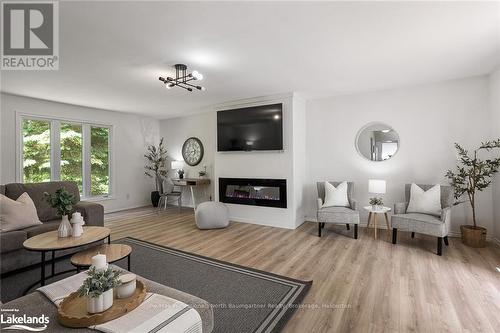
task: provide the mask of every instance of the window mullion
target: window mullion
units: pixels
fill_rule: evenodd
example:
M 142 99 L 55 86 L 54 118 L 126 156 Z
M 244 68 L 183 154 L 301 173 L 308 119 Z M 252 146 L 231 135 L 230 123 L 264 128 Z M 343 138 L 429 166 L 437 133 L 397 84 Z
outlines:
M 51 168 L 51 180 L 54 181 L 60 180 L 60 171 L 61 157 L 60 134 L 60 122 L 57 120 L 51 120 L 51 140 L 50 144 L 51 148 L 51 156 L 50 160 Z
M 82 128 L 83 142 L 83 163 L 82 168 L 83 168 L 82 172 L 83 184 L 83 194 L 86 198 L 90 197 L 91 179 L 91 153 L 90 155 L 91 144 L 90 125 L 84 123 Z

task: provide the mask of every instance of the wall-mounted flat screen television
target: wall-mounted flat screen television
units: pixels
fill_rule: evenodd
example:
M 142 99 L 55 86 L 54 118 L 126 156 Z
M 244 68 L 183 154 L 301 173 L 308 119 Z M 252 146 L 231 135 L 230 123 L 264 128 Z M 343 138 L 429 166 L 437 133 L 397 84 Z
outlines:
M 278 104 L 266 105 L 221 111 L 217 112 L 217 147 L 219 152 L 230 151 L 251 151 L 274 150 L 283 150 L 283 122 L 282 118 L 283 112 L 283 107 L 281 103 Z

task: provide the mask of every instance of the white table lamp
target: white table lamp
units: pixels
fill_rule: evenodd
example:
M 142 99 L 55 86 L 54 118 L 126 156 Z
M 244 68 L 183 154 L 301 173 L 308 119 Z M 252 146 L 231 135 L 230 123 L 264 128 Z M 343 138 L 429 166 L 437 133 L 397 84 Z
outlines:
M 183 163 L 184 162 L 175 160 L 171 162 L 171 168 L 175 170 L 178 170 L 183 168 Z
M 386 181 L 384 180 L 380 180 L 370 179 L 369 182 L 369 193 L 380 194 L 385 194 L 386 192 Z

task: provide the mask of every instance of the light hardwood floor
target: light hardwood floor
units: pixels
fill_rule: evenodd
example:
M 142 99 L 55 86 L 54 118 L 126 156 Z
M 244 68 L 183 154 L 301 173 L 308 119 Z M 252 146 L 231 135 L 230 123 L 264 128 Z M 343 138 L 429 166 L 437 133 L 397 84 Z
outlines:
M 464 246 L 459 239 L 451 238 L 449 247 L 444 246 L 442 258 L 434 254 L 436 243 L 434 238 L 417 235 L 414 240 L 406 233 L 398 233 L 398 245 L 392 245 L 386 231 L 379 231 L 379 239 L 373 240 L 373 230 L 361 228 L 358 241 L 352 238 L 352 229 L 348 232 L 344 226 L 326 226 L 322 238 L 317 237 L 317 223 L 306 223 L 295 230 L 291 230 L 240 223 L 233 223 L 226 229 L 200 231 L 195 227 L 193 210 L 185 208 L 180 215 L 175 207 L 159 214 L 151 208 L 142 208 L 106 215 L 105 225 L 112 230 L 112 240 L 129 236 L 214 258 L 303 280 L 314 280 L 313 285 L 303 302 L 308 308 L 298 309 L 285 327 L 285 332 L 500 332 L 500 250 L 500 246 L 491 243 L 485 249 L 475 249 Z

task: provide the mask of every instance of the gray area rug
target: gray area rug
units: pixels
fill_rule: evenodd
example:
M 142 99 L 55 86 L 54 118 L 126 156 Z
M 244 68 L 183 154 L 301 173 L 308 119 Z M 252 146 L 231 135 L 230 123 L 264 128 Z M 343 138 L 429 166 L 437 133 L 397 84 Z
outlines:
M 279 332 L 312 285 L 312 281 L 302 281 L 221 261 L 131 238 L 125 238 L 112 242 L 131 245 L 133 249 L 131 260 L 131 271 L 146 278 L 204 299 L 212 304 L 214 308 L 214 332 Z M 39 278 L 39 267 L 1 278 L 2 302 L 19 297 L 24 289 Z M 68 257 L 57 262 L 57 271 L 61 271 L 71 268 Z M 114 264 L 126 269 L 126 260 Z M 48 281 L 53 282 L 69 275 L 62 275 Z

